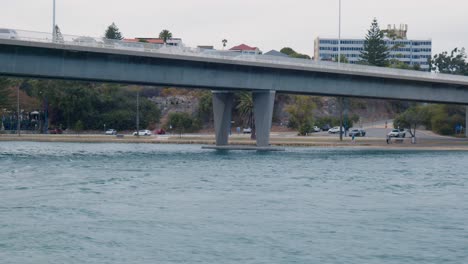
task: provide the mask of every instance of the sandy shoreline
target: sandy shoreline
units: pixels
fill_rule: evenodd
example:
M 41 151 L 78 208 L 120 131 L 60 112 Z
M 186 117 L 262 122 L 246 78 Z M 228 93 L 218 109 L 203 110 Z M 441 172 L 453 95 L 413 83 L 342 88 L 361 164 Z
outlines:
M 345 148 L 362 148 L 385 149 L 427 150 L 453 150 L 468 151 L 468 140 L 451 138 L 449 139 L 419 139 L 417 144 L 411 144 L 410 139 L 406 139 L 401 143 L 386 144 L 385 139 L 375 138 L 358 138 L 354 143 L 347 137 L 341 143 L 338 138 L 332 137 L 284 137 L 272 136 L 271 141 L 271 146 L 282 147 L 322 147 Z M 42 142 L 59 142 L 82 143 L 135 143 L 158 144 L 186 144 L 209 145 L 214 145 L 215 141 L 214 136 L 206 135 L 202 136 L 198 135 L 168 136 L 135 137 L 130 135 L 125 135 L 122 137 L 99 135 L 44 135 L 24 134 L 20 136 L 9 134 L 1 134 L 0 141 L 19 141 Z M 250 140 L 248 136 L 238 135 L 230 137 L 230 145 L 242 145 L 251 146 L 255 145 L 255 141 Z

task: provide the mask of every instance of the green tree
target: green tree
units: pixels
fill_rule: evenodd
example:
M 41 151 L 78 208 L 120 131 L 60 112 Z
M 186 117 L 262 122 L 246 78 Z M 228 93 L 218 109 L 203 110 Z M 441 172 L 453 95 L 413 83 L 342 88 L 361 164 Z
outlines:
M 10 92 L 8 89 L 10 85 L 10 81 L 6 78 L 0 78 L 0 110 L 7 107 L 9 104 L 10 106 Z
M 281 49 L 280 52 L 289 56 L 290 57 L 294 58 L 311 59 L 311 57 L 309 55 L 298 53 L 296 51 L 289 47 L 285 47 Z
M 74 124 L 74 130 L 78 132 L 79 132 L 83 131 L 85 126 L 84 125 L 83 121 L 79 120 Z
M 159 38 L 162 39 L 163 39 L 165 45 L 167 42 L 167 40 L 172 38 L 173 36 L 171 32 L 169 30 L 165 29 L 163 30 L 159 33 Z
M 176 112 L 174 113 L 170 113 L 166 124 L 166 127 L 172 127 L 173 130 L 180 134 L 180 136 L 185 132 L 191 132 L 196 130 L 200 128 L 199 127 L 196 120 L 191 117 L 188 113 L 182 112 Z
M 105 37 L 106 39 L 121 40 L 123 39 L 123 36 L 119 29 L 114 22 L 110 25 L 109 25 L 105 32 Z
M 402 69 L 408 70 L 412 69 L 412 67 L 404 62 L 397 59 L 392 59 L 390 60 L 389 61 L 389 65 L 387 65 L 391 68 Z
M 418 127 L 424 124 L 427 124 L 430 119 L 430 115 L 427 107 L 419 105 L 410 108 L 396 117 L 394 121 L 394 127 L 398 128 L 407 128 L 410 133 L 412 137 L 416 137 L 416 131 Z
M 343 54 L 341 54 L 340 57 L 340 62 L 343 63 L 349 63 L 349 61 L 347 57 Z M 337 58 L 332 59 L 336 62 L 337 62 Z
M 123 85 L 111 84 L 101 84 L 70 81 L 56 81 L 33 80 L 28 82 L 29 87 L 27 90 L 28 94 L 40 100 L 41 105 L 45 105 L 48 110 L 48 117 L 52 127 L 58 127 L 61 123 L 64 128 L 74 128 L 77 122 L 81 120 L 84 129 L 102 130 L 104 124 L 109 128 L 113 128 L 119 130 L 125 130 L 134 129 L 135 125 L 136 106 L 134 89 Z M 140 101 L 140 124 L 142 128 L 148 128 L 159 122 L 160 116 L 160 109 L 152 102 L 148 98 L 144 97 Z
M 296 129 L 298 129 L 300 135 L 304 136 L 311 131 L 313 123 L 313 110 L 315 109 L 316 105 L 313 97 L 309 96 L 295 95 L 297 96 L 293 96 L 293 103 L 288 106 L 286 110 L 290 115 L 290 122 L 294 123 Z
M 376 18 L 374 18 L 370 29 L 369 29 L 364 42 L 364 48 L 360 55 L 361 63 L 375 66 L 384 67 L 388 65 L 388 58 L 389 54 L 388 49 L 384 41 L 384 33 L 380 29 Z
M 466 110 L 464 106 L 454 105 L 442 105 L 431 105 L 429 109 L 430 117 L 430 122 L 428 125 L 430 129 L 439 134 L 446 135 L 451 135 L 455 134 L 455 127 L 465 123 L 465 110 Z
M 244 123 L 244 126 L 250 127 L 252 130 L 251 135 L 251 139 L 255 139 L 256 137 L 255 121 L 254 114 L 254 105 L 253 100 L 252 93 L 248 92 L 241 92 L 239 95 L 238 99 L 238 103 L 236 107 L 237 110 Z
M 437 72 L 449 74 L 464 75 L 468 75 L 468 65 L 466 61 L 467 57 L 466 53 L 464 48 L 458 49 L 460 48 L 456 48 L 449 53 L 445 52 L 435 55 L 431 61 L 431 69 Z
M 198 116 L 199 119 L 204 122 L 207 122 L 211 121 L 213 114 L 213 110 L 212 95 L 210 91 L 202 91 L 199 97 Z

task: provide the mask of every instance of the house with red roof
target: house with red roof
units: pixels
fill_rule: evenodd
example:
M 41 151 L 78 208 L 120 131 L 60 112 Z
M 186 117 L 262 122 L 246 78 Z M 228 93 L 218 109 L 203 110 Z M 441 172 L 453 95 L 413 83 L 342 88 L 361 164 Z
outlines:
M 246 54 L 251 54 L 253 55 L 258 54 L 262 54 L 258 47 L 252 47 L 245 44 L 240 44 L 242 45 L 235 46 L 228 50 L 231 51 L 236 52 L 240 52 Z

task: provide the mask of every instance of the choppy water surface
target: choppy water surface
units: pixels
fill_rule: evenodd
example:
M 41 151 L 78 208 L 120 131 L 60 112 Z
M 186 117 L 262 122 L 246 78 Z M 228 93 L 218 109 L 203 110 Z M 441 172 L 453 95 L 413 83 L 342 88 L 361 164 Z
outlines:
M 269 263 L 468 263 L 468 152 L 437 152 L 319 149 L 291 149 L 283 153 L 263 153 L 236 151 L 228 153 L 202 150 L 196 146 L 118 144 L 10 143 L 0 142 L 0 263 Z

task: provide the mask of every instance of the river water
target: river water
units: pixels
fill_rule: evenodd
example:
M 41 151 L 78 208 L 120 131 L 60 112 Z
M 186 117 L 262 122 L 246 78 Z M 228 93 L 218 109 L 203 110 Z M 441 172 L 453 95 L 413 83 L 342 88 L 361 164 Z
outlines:
M 0 142 L 0 263 L 217 263 L 461 263 L 468 263 L 468 152 L 442 152 L 292 148 L 285 152 L 263 153 L 240 151 L 224 152 L 208 151 L 194 145 L 92 144 Z

